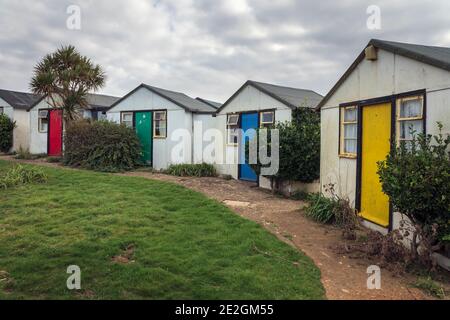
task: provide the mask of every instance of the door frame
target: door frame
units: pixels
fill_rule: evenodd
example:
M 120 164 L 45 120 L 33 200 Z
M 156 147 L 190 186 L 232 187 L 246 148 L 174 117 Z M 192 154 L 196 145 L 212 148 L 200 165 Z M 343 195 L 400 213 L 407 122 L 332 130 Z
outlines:
M 62 109 L 50 108 L 42 109 L 44 108 L 39 108 L 38 111 L 39 113 L 39 110 L 47 110 L 48 112 L 47 119 L 48 123 L 47 134 L 47 156 L 49 155 L 50 145 L 50 132 L 51 128 L 50 113 L 53 111 L 60 110 L 61 112 L 61 155 L 62 157 L 63 150 L 64 144 L 63 146 L 63 142 L 64 124 L 63 111 Z
M 154 165 L 154 141 L 155 139 L 153 135 L 154 127 L 154 112 L 161 111 L 165 111 L 166 113 L 166 137 L 164 138 L 158 138 L 158 140 L 161 139 L 167 139 L 167 136 L 169 132 L 169 119 L 168 110 L 166 109 L 144 109 L 140 110 L 128 110 L 130 111 L 124 110 L 120 111 L 120 117 L 119 122 L 121 125 L 122 121 L 122 113 L 131 113 L 133 114 L 132 123 L 133 128 L 135 131 L 136 119 L 136 113 L 139 112 L 151 112 L 152 114 L 152 128 L 151 137 L 152 143 L 151 154 L 151 158 L 152 168 Z
M 357 153 L 356 160 L 357 164 L 356 171 L 356 183 L 355 208 L 359 213 L 361 209 L 361 195 L 362 161 L 362 150 L 363 116 L 364 108 L 385 103 L 390 103 L 391 110 L 390 143 L 390 151 L 392 151 L 395 146 L 396 140 L 396 104 L 398 99 L 413 96 L 423 96 L 423 131 L 426 135 L 427 130 L 426 126 L 427 100 L 426 89 L 421 89 L 412 91 L 380 97 L 339 104 L 339 109 L 343 107 L 356 106 L 357 108 Z M 392 232 L 393 222 L 393 209 L 392 202 L 389 200 L 389 221 L 388 230 Z M 371 223 L 386 228 L 375 222 L 369 220 L 363 217 L 360 218 Z M 341 133 L 339 132 L 338 142 L 340 146 L 340 137 Z

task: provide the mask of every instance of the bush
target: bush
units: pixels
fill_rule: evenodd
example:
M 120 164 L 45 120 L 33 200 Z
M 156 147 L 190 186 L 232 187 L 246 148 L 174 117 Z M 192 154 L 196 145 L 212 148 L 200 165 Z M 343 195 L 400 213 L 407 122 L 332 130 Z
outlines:
M 418 134 L 409 145 L 402 143 L 387 156 L 386 160 L 378 163 L 378 171 L 383 190 L 390 198 L 395 210 L 405 215 L 411 222 L 413 226 L 412 230 L 413 234 L 412 250 L 415 257 L 419 256 L 419 245 L 421 249 L 421 257 L 430 262 L 431 253 L 442 248 L 441 238 L 450 231 L 450 156 L 448 149 L 450 142 L 450 136 L 444 137 L 442 133 L 442 125 L 438 124 L 440 132 L 437 136 Z
M 278 181 L 283 180 L 298 181 L 306 183 L 310 183 L 319 178 L 320 174 L 320 114 L 308 108 L 298 108 L 292 112 L 293 121 L 289 122 L 276 124 L 275 129 L 279 130 L 279 168 L 277 174 L 269 177 L 278 184 Z M 258 159 L 258 164 L 250 164 L 255 172 L 259 175 L 263 166 Z M 272 145 L 270 140 L 270 136 L 268 133 L 268 153 L 270 154 Z M 249 146 L 247 142 L 246 149 L 246 159 L 248 164 Z
M 348 240 L 352 240 L 356 239 L 356 231 L 359 225 L 359 219 L 356 210 L 352 208 L 348 199 L 342 198 L 337 195 L 334 189 L 334 184 L 325 185 L 325 191 L 332 196 L 326 197 L 320 193 L 310 194 L 307 200 L 309 202 L 309 206 L 305 210 L 305 215 L 321 223 L 332 223 L 340 227 L 342 230 L 343 237 Z
M 141 164 L 141 146 L 137 136 L 134 130 L 125 126 L 106 121 L 91 121 L 83 119 L 69 123 L 67 126 L 64 138 L 64 147 L 63 164 L 70 166 L 74 166 L 94 170 L 108 172 L 114 172 L 130 170 Z
M 0 188 L 5 189 L 20 185 L 32 183 L 43 183 L 47 182 L 47 176 L 40 168 L 30 167 L 25 167 L 21 165 L 17 165 L 7 171 L 4 175 L 0 176 Z
M 185 176 L 208 177 L 213 177 L 217 175 L 214 166 L 206 163 L 200 164 L 178 164 L 170 165 L 164 172 L 171 175 L 180 176 Z
M 11 148 L 12 148 L 13 144 L 13 131 L 16 126 L 15 122 L 10 119 L 6 114 L 0 114 L 0 152 L 8 153 Z
M 325 197 L 319 193 L 310 194 L 308 198 L 309 206 L 305 210 L 305 215 L 320 223 L 332 223 L 334 220 L 334 212 L 336 203 L 333 199 Z

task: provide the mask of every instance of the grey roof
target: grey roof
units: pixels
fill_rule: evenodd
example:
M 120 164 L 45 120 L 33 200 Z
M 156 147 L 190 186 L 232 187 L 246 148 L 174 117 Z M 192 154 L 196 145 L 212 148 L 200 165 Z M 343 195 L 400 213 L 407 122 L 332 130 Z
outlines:
M 379 48 L 401 55 L 444 69 L 450 71 L 450 48 L 445 47 L 429 46 L 413 44 L 388 41 L 376 39 L 372 39 L 368 45 L 372 45 Z
M 123 97 L 111 105 L 109 109 L 113 108 L 116 105 L 121 101 L 124 100 L 141 88 L 145 88 L 158 95 L 166 99 L 188 111 L 195 113 L 214 113 L 217 109 L 207 104 L 202 102 L 198 100 L 192 98 L 183 93 L 168 90 L 152 86 L 146 84 L 142 84 L 137 87 L 128 93 Z
M 319 94 L 311 90 L 295 88 L 289 87 L 254 81 L 252 80 L 248 80 L 216 111 L 218 112 L 225 108 L 246 86 L 250 85 L 261 91 L 284 104 L 289 107 L 293 109 L 300 107 L 315 108 L 320 101 L 324 98 Z
M 26 110 L 31 106 L 38 100 L 39 100 L 41 96 L 30 93 L 20 92 L 2 89 L 0 89 L 0 97 L 4 100 L 10 105 L 14 108 Z
M 198 100 L 202 102 L 207 104 L 216 109 L 220 108 L 222 105 L 222 103 L 217 102 L 210 100 L 198 97 L 195 99 Z
M 98 110 L 107 109 L 114 103 L 120 99 L 119 97 L 97 94 L 88 94 L 87 96 L 87 100 L 90 109 L 96 109 Z
M 87 100 L 88 105 L 88 109 L 93 110 L 104 111 L 108 109 L 114 103 L 121 99 L 118 97 L 111 96 L 107 95 L 99 94 L 88 93 L 86 98 Z M 38 95 L 38 99 L 35 100 L 26 110 L 30 110 L 35 106 L 41 101 L 45 98 L 43 97 L 39 97 Z
M 421 62 L 449 71 L 450 71 L 450 48 L 446 47 L 429 46 L 413 44 L 388 41 L 376 39 L 371 39 L 364 49 L 372 45 L 375 47 Z M 329 99 L 365 57 L 365 51 L 363 50 L 352 64 L 333 87 L 322 100 L 318 105 L 317 108 L 321 108 Z

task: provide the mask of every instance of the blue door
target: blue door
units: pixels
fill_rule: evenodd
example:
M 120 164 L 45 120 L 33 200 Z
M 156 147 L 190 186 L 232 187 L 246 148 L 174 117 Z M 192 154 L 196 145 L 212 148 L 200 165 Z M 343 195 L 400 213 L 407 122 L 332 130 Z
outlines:
M 243 132 L 240 143 L 240 154 L 239 175 L 239 179 L 243 180 L 255 182 L 257 181 L 257 175 L 247 163 L 245 163 L 245 145 L 248 140 L 254 138 L 255 134 L 253 133 L 247 136 L 245 133 L 248 129 L 258 129 L 258 113 L 248 113 L 246 114 L 241 114 L 241 128 Z

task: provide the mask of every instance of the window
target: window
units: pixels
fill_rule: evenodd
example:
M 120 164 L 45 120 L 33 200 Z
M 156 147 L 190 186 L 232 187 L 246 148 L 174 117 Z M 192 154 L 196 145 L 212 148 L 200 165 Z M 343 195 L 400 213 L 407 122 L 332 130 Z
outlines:
M 352 106 L 350 107 L 345 107 L 341 108 L 340 117 L 341 126 L 340 131 L 340 155 L 348 157 L 356 157 L 357 149 L 357 106 Z
M 133 113 L 131 112 L 123 112 L 121 115 L 121 123 L 128 127 L 133 127 Z
M 399 143 L 403 141 L 408 144 L 413 138 L 416 134 L 424 132 L 423 123 L 423 97 L 414 96 L 416 97 L 410 97 L 399 99 L 397 101 L 397 110 L 396 114 L 397 120 L 396 130 L 397 142 Z
M 48 110 L 38 110 L 38 131 L 42 133 L 46 133 L 48 130 Z
M 239 125 L 238 127 L 239 121 L 239 114 L 229 114 L 227 117 L 227 144 L 232 145 L 237 145 L 239 140 Z
M 229 126 L 233 126 L 238 125 L 239 118 L 239 114 L 231 114 L 229 115 L 228 116 L 227 121 L 227 125 Z
M 0 115 L 4 113 L 4 107 L 0 107 Z
M 274 111 L 266 111 L 260 113 L 260 126 L 263 127 L 271 127 L 274 123 Z
M 154 115 L 154 131 L 153 136 L 157 138 L 166 138 L 167 134 L 167 124 L 166 111 L 155 111 L 153 117 Z

